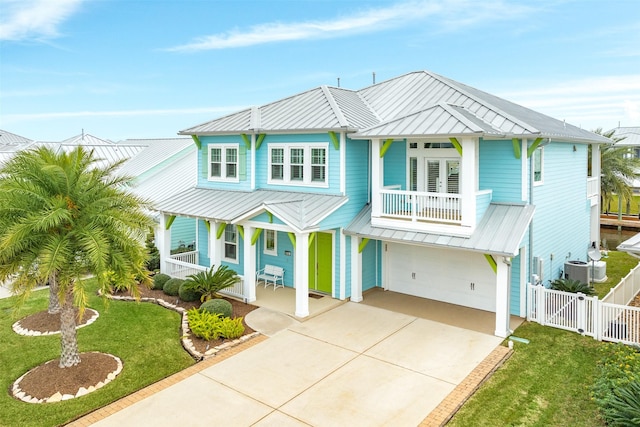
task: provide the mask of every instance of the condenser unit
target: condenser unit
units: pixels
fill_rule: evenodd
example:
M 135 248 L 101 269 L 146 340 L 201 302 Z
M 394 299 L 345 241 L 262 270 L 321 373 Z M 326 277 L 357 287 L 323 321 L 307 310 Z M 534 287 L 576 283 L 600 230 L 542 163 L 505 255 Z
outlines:
M 596 261 L 592 263 L 594 264 L 590 264 L 590 269 L 592 269 L 593 282 L 601 283 L 607 280 L 606 271 L 606 261 Z
M 569 261 L 565 262 L 564 267 L 564 274 L 565 278 L 573 280 L 577 280 L 582 283 L 589 284 L 590 282 L 590 272 L 591 266 L 589 263 L 582 261 L 576 260 L 574 261 Z

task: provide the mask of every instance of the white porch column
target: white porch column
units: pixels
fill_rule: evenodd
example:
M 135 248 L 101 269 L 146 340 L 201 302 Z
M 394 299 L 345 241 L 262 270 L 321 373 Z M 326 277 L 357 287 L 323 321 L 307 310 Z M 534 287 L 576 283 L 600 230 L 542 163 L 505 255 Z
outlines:
M 362 293 L 362 255 L 359 251 L 359 244 L 360 238 L 351 235 L 351 301 L 356 302 L 360 302 L 363 300 Z
M 494 334 L 499 337 L 506 338 L 511 333 L 509 325 L 510 318 L 509 309 L 509 275 L 511 258 L 497 257 L 496 262 L 497 266 L 496 283 L 496 328 Z
M 294 284 L 296 292 L 296 298 L 295 317 L 305 317 L 309 316 L 309 286 L 308 282 L 309 262 L 309 248 L 308 244 L 309 240 L 309 233 L 296 233 L 295 254 L 295 265 L 294 269 L 295 275 L 294 280 Z
M 372 191 L 372 217 L 379 217 L 382 211 L 380 191 L 383 186 L 383 170 L 384 160 L 380 156 L 380 139 L 372 139 L 371 163 Z
M 255 230 L 256 229 L 250 226 L 244 226 L 244 248 L 243 246 L 244 253 L 244 288 L 243 292 L 247 302 L 252 302 L 256 300 L 256 288 L 255 284 L 256 266 L 256 255 L 255 246 L 251 244 L 252 237 Z
M 215 265 L 220 266 L 221 258 L 221 241 L 216 238 L 219 227 L 225 227 L 224 223 L 212 222 L 210 223 L 209 238 L 209 249 L 210 267 Z
M 476 192 L 478 188 L 477 146 L 477 140 L 474 138 L 463 138 L 461 142 L 462 152 L 460 168 L 462 205 L 461 210 L 463 226 L 472 227 L 476 227 Z
M 171 230 L 166 227 L 168 220 L 169 216 L 165 214 L 161 214 L 158 228 L 158 232 L 156 234 L 156 245 L 159 251 L 160 255 L 160 272 L 167 274 L 168 270 L 168 266 L 165 260 L 166 258 L 170 257 L 171 245 Z

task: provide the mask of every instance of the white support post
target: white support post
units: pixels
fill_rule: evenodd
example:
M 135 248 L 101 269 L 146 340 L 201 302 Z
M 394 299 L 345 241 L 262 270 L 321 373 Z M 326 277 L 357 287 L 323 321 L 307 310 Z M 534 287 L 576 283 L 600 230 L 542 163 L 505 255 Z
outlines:
M 296 233 L 295 254 L 294 283 L 296 294 L 295 316 L 302 318 L 309 316 L 309 286 L 308 282 L 309 262 L 309 246 L 308 248 L 309 237 L 309 233 Z
M 244 226 L 245 233 L 244 244 L 244 288 L 243 293 L 247 302 L 252 302 L 256 300 L 256 288 L 255 284 L 256 268 L 256 250 L 255 246 L 251 244 L 251 237 L 256 229 L 250 226 Z
M 499 337 L 506 338 L 510 333 L 509 321 L 510 321 L 508 298 L 509 300 L 509 280 L 508 276 L 509 272 L 509 266 L 504 262 L 497 260 L 496 289 L 496 328 L 494 334 Z
M 169 217 L 165 214 L 160 214 L 159 228 L 158 232 L 156 236 L 157 240 L 157 247 L 159 251 L 160 255 L 160 268 L 161 272 L 167 274 L 168 270 L 168 266 L 166 262 L 166 258 L 170 257 L 171 247 L 171 233 L 170 229 L 165 228 Z
M 462 207 L 461 205 L 462 226 L 471 227 L 476 227 L 476 193 L 478 186 L 478 170 L 476 158 L 477 158 L 476 152 L 477 140 L 474 138 L 463 138 L 461 144 L 462 148 L 462 152 L 460 168 L 461 174 L 461 185 Z
M 371 172 L 372 186 L 372 217 L 380 217 L 382 209 L 381 202 L 380 191 L 383 186 L 383 175 L 384 163 L 383 158 L 380 157 L 380 139 L 372 139 L 372 150 L 371 154 L 372 168 Z
M 526 138 L 523 138 L 521 141 L 520 150 L 521 154 L 520 158 L 521 162 L 521 202 L 528 202 L 529 182 L 529 169 L 528 171 L 529 164 L 527 156 L 528 142 Z
M 347 285 L 346 278 L 346 237 L 342 228 L 339 231 L 339 238 L 340 256 L 338 261 L 340 264 L 339 287 L 339 300 L 346 300 L 346 289 Z
M 215 265 L 220 266 L 221 258 L 221 240 L 216 239 L 218 227 L 225 227 L 224 223 L 211 222 L 210 226 L 209 241 L 209 249 L 210 267 Z
M 362 255 L 359 251 L 359 238 L 353 235 L 351 238 L 351 301 L 356 302 L 360 302 L 363 300 L 362 293 Z

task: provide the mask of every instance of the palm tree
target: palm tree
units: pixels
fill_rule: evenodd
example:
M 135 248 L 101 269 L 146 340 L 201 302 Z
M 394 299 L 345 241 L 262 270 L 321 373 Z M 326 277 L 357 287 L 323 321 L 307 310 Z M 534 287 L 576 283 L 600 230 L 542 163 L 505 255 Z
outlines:
M 99 166 L 91 151 L 80 146 L 68 153 L 57 153 L 46 147 L 20 152 L 0 169 L 0 281 L 13 276 L 13 290 L 26 298 L 35 285 L 49 281 L 53 298 L 57 297 L 60 303 L 61 339 L 60 368 L 70 367 L 80 363 L 76 332 L 76 309 L 82 314 L 86 306 L 85 278 L 90 274 L 94 275 L 102 291 L 109 291 L 110 283 L 107 277 L 115 277 L 118 284 L 131 290 L 136 295 L 138 282 L 149 284 L 149 277 L 144 265 L 146 258 L 144 236 L 152 222 L 143 212 L 146 203 L 123 189 L 128 179 L 113 174 L 119 163 L 104 167 Z
M 620 202 L 620 207 L 623 200 L 628 201 L 632 199 L 633 195 L 631 183 L 640 176 L 640 159 L 633 156 L 628 147 L 612 145 L 603 146 L 601 153 L 601 185 L 602 207 L 606 206 L 607 214 L 609 210 L 609 205 L 613 194 L 617 194 Z M 597 128 L 594 132 L 618 142 L 624 139 L 613 136 L 615 132 L 614 130 L 603 132 L 601 128 Z

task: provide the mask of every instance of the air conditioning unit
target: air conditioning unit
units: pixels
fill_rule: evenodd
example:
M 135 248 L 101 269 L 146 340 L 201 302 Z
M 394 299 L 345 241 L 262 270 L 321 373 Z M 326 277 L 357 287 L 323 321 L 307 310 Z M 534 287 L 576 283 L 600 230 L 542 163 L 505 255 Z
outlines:
M 564 274 L 565 278 L 573 280 L 577 280 L 582 283 L 589 284 L 590 282 L 590 270 L 591 266 L 586 262 L 577 260 L 565 262 L 564 267 Z
M 589 267 L 592 269 L 593 279 L 594 282 L 601 283 L 607 280 L 606 271 L 606 261 L 596 261 Z

